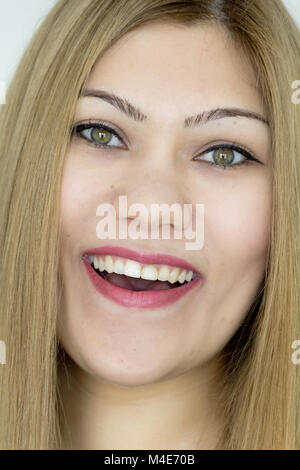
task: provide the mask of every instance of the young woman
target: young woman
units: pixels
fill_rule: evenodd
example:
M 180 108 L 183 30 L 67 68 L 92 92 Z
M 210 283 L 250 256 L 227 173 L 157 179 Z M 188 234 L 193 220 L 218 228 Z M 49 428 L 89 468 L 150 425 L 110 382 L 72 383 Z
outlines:
M 58 1 L 34 36 L 11 83 L 0 115 L 1 267 L 1 338 L 6 344 L 6 364 L 1 366 L 0 437 L 3 449 L 299 449 L 299 365 L 292 358 L 294 341 L 300 339 L 299 316 L 300 137 L 300 108 L 295 97 L 295 84 L 300 78 L 300 34 L 280 0 L 171 1 L 163 0 L 66 0 Z M 204 244 L 200 250 L 185 250 L 185 240 L 153 238 L 99 240 L 97 208 L 102 202 L 113 206 L 119 224 L 134 217 L 119 210 L 119 197 L 126 195 L 128 206 L 139 203 L 148 209 L 154 204 L 204 205 Z M 174 235 L 176 223 L 170 223 Z

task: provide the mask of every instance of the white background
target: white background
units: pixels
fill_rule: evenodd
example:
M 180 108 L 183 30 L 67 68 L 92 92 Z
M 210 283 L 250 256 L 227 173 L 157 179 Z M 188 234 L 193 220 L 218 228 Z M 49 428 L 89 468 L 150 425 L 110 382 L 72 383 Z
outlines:
M 0 0 L 0 81 L 4 82 L 7 87 L 17 65 L 25 48 L 33 34 L 49 11 L 55 4 L 57 0 Z M 300 0 L 282 0 L 293 16 L 300 27 Z M 273 1 L 271 0 L 259 0 L 262 1 Z

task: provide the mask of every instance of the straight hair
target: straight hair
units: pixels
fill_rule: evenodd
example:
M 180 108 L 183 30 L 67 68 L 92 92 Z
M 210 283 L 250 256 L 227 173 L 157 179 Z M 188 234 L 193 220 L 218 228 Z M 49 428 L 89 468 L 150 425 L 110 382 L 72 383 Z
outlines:
M 292 343 L 300 337 L 299 287 L 300 283 L 299 253 L 300 213 L 300 108 L 292 101 L 293 84 L 300 76 L 300 33 L 295 23 L 280 0 L 172 0 L 59 0 L 44 19 L 25 51 L 7 91 L 6 100 L 0 111 L 0 264 L 1 268 L 0 317 L 0 335 L 6 346 L 6 364 L 0 366 L 0 449 L 60 449 L 62 445 L 62 428 L 64 417 L 60 391 L 59 370 L 65 364 L 56 332 L 57 319 L 62 307 L 63 286 L 59 263 L 61 248 L 60 194 L 64 161 L 70 141 L 72 122 L 78 98 L 96 61 L 115 43 L 127 33 L 144 25 L 154 23 L 178 24 L 188 28 L 199 25 L 216 24 L 225 29 L 249 57 L 257 78 L 257 85 L 267 112 L 272 141 L 271 155 L 273 195 L 272 226 L 264 281 L 243 324 L 223 350 L 225 382 L 220 396 L 225 410 L 224 434 L 219 447 L 223 449 L 299 449 L 299 368 L 292 360 Z

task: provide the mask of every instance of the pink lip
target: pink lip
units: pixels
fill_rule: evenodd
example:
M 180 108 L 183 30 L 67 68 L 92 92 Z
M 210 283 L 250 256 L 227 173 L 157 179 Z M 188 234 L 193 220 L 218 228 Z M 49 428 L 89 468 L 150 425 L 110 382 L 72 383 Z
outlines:
M 103 279 L 101 276 L 96 273 L 90 263 L 83 257 L 83 262 L 88 275 L 96 290 L 107 298 L 124 307 L 147 308 L 157 308 L 169 305 L 177 301 L 192 289 L 198 285 L 202 278 L 199 272 L 188 263 L 181 259 L 172 256 L 166 255 L 142 253 L 138 253 L 129 249 L 121 247 L 111 247 L 107 246 L 90 250 L 84 253 L 84 255 L 97 254 L 95 255 L 108 254 L 129 258 L 145 264 L 164 264 L 181 267 L 196 272 L 199 276 L 185 285 L 167 290 L 149 291 L 133 291 L 116 286 Z

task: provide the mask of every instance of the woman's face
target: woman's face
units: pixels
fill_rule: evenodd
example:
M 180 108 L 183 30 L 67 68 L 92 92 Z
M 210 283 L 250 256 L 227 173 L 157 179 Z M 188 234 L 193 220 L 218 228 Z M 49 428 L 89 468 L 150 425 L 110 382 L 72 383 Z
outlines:
M 74 119 L 74 125 L 99 121 L 115 130 L 117 137 L 106 131 L 102 134 L 86 130 L 72 137 L 64 169 L 61 202 L 63 232 L 62 267 L 64 287 L 64 308 L 59 318 L 58 333 L 62 346 L 79 367 L 99 379 L 123 385 L 140 385 L 159 381 L 179 375 L 214 359 L 240 326 L 260 288 L 264 275 L 269 237 L 272 198 L 270 160 L 270 137 L 268 125 L 260 120 L 243 116 L 223 116 L 188 127 L 183 125 L 187 117 L 218 108 L 239 108 L 267 117 L 255 83 L 255 75 L 245 56 L 233 44 L 224 31 L 213 25 L 189 27 L 152 24 L 133 31 L 113 46 L 94 66 L 85 88 L 113 93 L 125 99 L 146 115 L 147 119 L 137 121 L 105 100 L 87 96 L 79 98 Z M 139 251 L 177 256 L 189 263 L 201 273 L 201 281 L 175 302 L 150 308 L 126 307 L 105 296 L 94 287 L 82 258 L 83 253 L 105 245 L 119 246 Z M 121 218 L 118 208 L 120 195 L 127 196 L 127 207 L 139 202 L 149 209 L 151 204 L 192 204 L 194 217 L 196 204 L 204 204 L 204 244 L 200 250 L 186 250 L 186 239 L 174 239 L 171 232 L 170 239 L 144 239 L 135 240 L 131 238 L 106 240 L 97 238 L 96 227 L 100 219 L 95 212 L 101 203 L 110 203 L 116 208 L 117 224 Z M 209 150 L 214 144 L 236 144 L 251 152 L 256 159 L 237 165 L 248 160 L 239 150 Z M 99 135 L 110 149 L 92 147 Z

